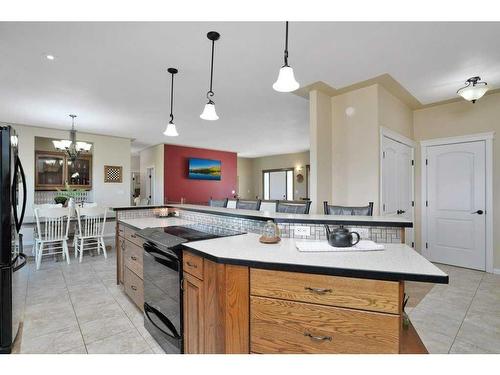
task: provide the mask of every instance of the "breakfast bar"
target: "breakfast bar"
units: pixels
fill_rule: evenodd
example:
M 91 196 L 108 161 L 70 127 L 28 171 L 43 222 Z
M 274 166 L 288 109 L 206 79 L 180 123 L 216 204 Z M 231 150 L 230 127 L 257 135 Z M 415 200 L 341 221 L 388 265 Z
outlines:
M 135 303 L 145 311 L 145 322 L 149 319 L 156 328 L 162 328 L 157 332 L 171 332 L 163 336 L 166 348 L 178 346 L 181 353 L 421 353 L 426 350 L 410 323 L 406 325 L 403 306 L 405 281 L 448 283 L 448 276 L 403 242 L 402 229 L 412 227 L 411 222 L 395 218 L 288 214 L 173 204 L 164 206 L 117 208 L 118 280 Z M 160 272 L 146 274 L 151 253 L 159 263 L 178 257 L 180 283 L 178 292 L 181 317 L 177 326 L 164 316 L 159 319 L 162 302 L 149 302 L 147 279 L 162 277 Z M 324 224 L 348 227 L 359 232 L 362 237 L 385 245 L 382 251 L 326 252 L 301 252 L 297 250 L 296 241 L 325 241 Z M 281 228 L 282 238 L 278 244 L 265 244 L 258 242 L 263 226 L 270 219 Z M 186 239 L 183 233 L 204 232 L 205 237 Z M 295 226 L 308 227 L 296 235 Z

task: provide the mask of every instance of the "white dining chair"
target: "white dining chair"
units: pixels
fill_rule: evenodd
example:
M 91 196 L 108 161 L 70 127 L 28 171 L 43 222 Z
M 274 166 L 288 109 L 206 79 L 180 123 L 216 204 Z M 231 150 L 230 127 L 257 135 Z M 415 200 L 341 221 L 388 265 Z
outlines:
M 34 209 L 37 231 L 37 235 L 34 248 L 35 252 L 36 270 L 40 268 L 42 256 L 51 255 L 62 254 L 64 259 L 70 264 L 70 260 L 67 241 L 68 237 L 70 218 L 70 209 L 61 207 L 45 207 Z M 45 247 L 47 247 L 48 252 L 44 253 Z
M 93 207 L 76 207 L 78 226 L 77 231 L 75 234 L 75 258 L 79 257 L 79 262 L 82 262 L 83 258 L 83 251 L 97 249 L 99 255 L 101 248 L 105 257 L 107 260 L 107 255 L 103 237 L 106 220 L 107 208 L 103 207 L 95 206 Z
M 33 207 L 34 210 L 38 208 L 58 208 L 62 207 L 62 204 L 56 204 L 46 203 L 44 204 L 34 204 Z M 36 224 L 33 229 L 33 237 L 35 243 L 37 236 L 38 238 L 38 232 Z M 32 249 L 32 255 L 35 256 L 35 246 L 33 246 Z

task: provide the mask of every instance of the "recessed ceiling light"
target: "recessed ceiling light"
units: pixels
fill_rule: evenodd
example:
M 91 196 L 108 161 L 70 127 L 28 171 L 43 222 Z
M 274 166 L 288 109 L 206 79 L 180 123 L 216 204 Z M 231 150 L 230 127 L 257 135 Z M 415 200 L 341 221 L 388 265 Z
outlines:
M 45 59 L 52 60 L 50 61 L 55 60 L 55 56 L 50 54 L 48 54 L 45 56 L 47 58 Z

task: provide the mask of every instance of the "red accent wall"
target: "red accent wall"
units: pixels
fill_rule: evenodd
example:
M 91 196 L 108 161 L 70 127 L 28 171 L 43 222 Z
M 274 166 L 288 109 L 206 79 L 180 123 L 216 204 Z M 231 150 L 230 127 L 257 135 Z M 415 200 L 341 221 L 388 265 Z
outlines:
M 187 203 L 197 203 L 208 202 L 210 198 L 218 199 L 232 197 L 232 190 L 236 191 L 237 175 L 237 154 L 232 152 L 219 151 L 213 150 L 180 146 L 166 144 L 164 147 L 164 201 L 176 202 L 180 202 L 183 197 Z M 188 179 L 188 158 L 201 158 L 221 161 L 221 181 L 207 180 L 200 180 Z

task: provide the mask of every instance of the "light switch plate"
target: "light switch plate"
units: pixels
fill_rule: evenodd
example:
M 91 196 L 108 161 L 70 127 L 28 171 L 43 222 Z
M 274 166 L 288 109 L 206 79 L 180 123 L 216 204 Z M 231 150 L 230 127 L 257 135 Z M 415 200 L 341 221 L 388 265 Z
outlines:
M 294 226 L 294 236 L 310 236 L 311 234 L 310 227 L 308 226 Z

